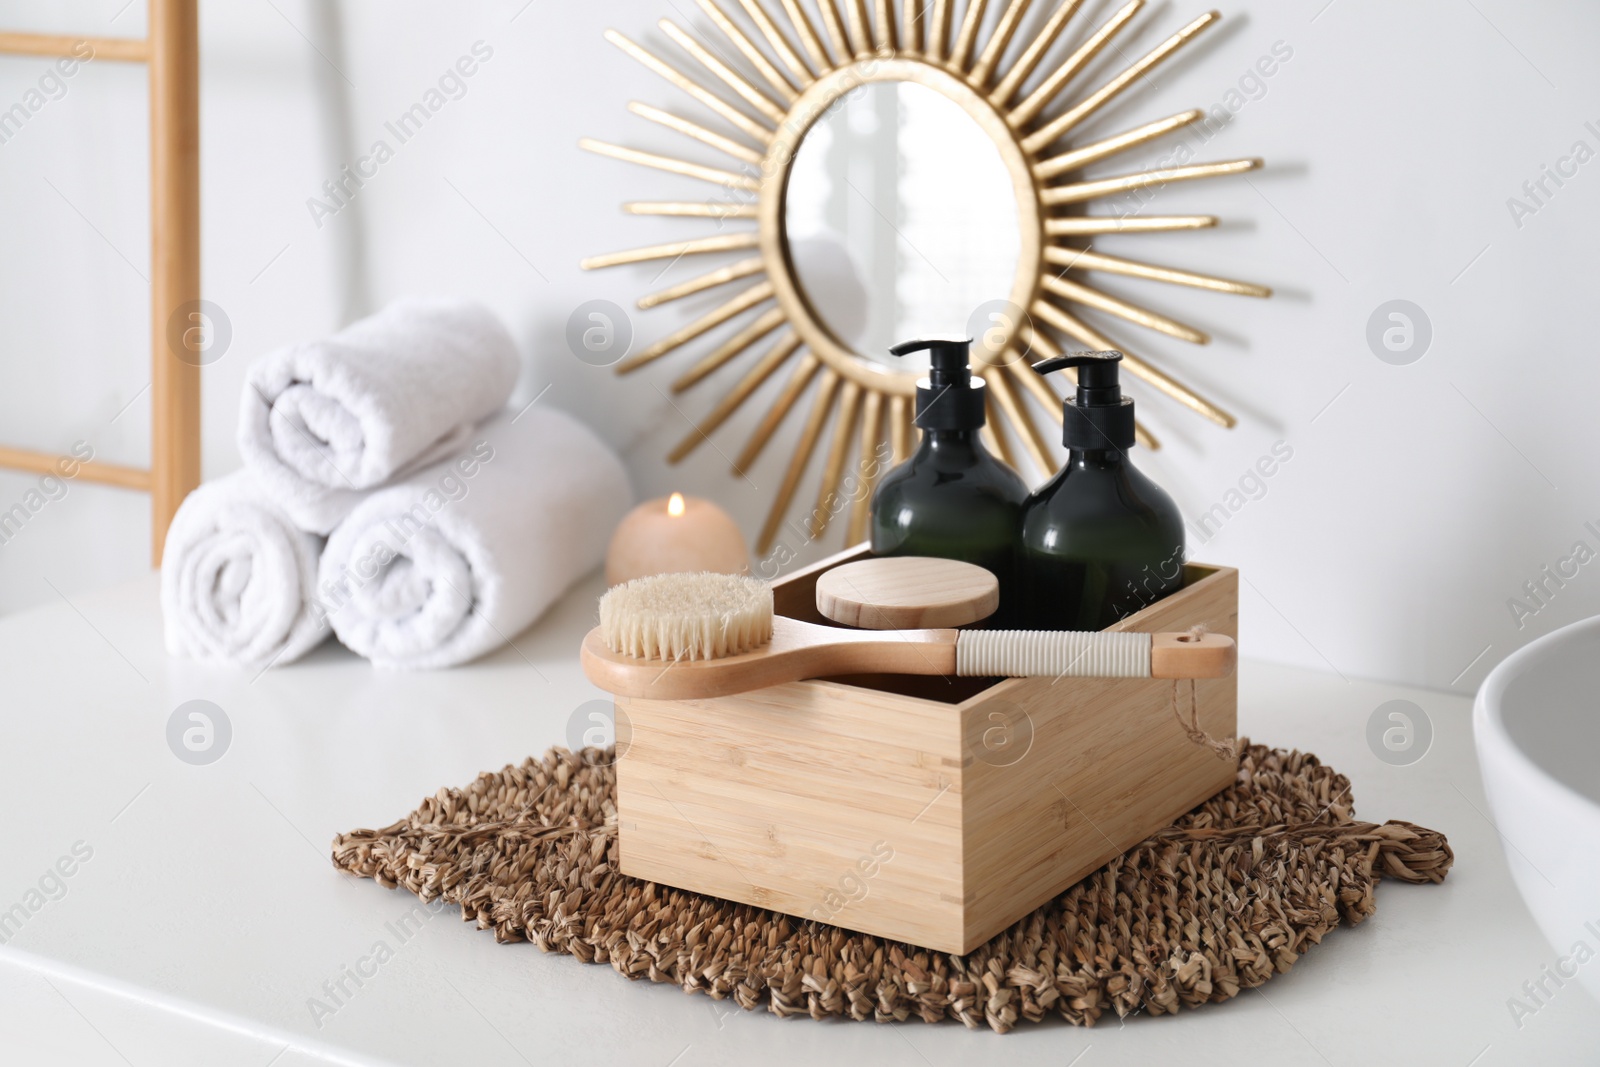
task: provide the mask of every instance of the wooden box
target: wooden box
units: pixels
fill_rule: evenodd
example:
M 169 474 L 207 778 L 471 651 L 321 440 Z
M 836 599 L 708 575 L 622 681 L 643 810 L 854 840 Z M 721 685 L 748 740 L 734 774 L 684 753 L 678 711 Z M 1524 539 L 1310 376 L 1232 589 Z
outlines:
M 967 952 L 1234 781 L 1235 765 L 1189 739 L 1173 715 L 1174 682 L 1158 680 L 1002 679 L 872 676 L 799 682 L 713 700 L 617 699 L 617 769 L 621 870 L 633 876 L 947 952 Z M 1117 629 L 1173 632 L 1199 624 L 1237 638 L 1237 570 L 1190 564 L 1183 589 L 1121 622 Z M 777 612 L 818 623 L 813 586 L 822 570 L 867 555 L 862 546 L 775 583 Z M 1200 726 L 1214 738 L 1236 734 L 1236 677 L 1197 683 Z M 1188 708 L 1188 682 L 1179 696 Z

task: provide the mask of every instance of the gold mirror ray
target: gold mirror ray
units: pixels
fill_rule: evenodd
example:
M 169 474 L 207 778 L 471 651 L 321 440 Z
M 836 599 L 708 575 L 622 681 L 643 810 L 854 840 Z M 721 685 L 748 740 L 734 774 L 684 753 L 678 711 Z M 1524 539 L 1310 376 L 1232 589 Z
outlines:
M 730 41 L 784 100 L 792 103 L 797 94 L 796 87 L 736 23 L 731 16 L 716 4 L 714 0 L 697 0 L 699 7 L 717 26 L 725 38 Z
M 1008 120 L 1019 130 L 1035 126 L 1037 117 L 1052 104 L 1068 84 L 1090 64 L 1143 6 L 1145 0 L 1131 0 L 1096 30 L 1008 115 Z
M 1060 426 L 1060 394 L 1029 366 L 1072 345 L 1121 349 L 1130 376 L 1216 424 L 1232 427 L 1234 416 L 1080 316 L 1101 315 L 1201 345 L 1210 337 L 1139 302 L 1086 284 L 1089 273 L 1237 295 L 1268 297 L 1268 287 L 1105 253 L 1087 244 L 1095 236 L 1203 230 L 1218 224 L 1212 215 L 1092 214 L 1093 202 L 1180 182 L 1242 173 L 1262 165 L 1257 159 L 1169 166 L 1103 177 L 1084 170 L 1185 129 L 1204 118 L 1197 108 L 1121 130 L 1080 137 L 1110 104 L 1202 34 L 1219 16 L 1203 13 L 1135 61 L 1088 81 L 1088 74 L 1146 2 L 1131 0 L 1072 37 L 1080 0 L 695 0 L 708 29 L 664 19 L 658 25 L 672 54 L 607 30 L 606 39 L 677 89 L 698 109 L 685 114 L 633 101 L 630 112 L 718 154 L 716 162 L 585 139 L 580 146 L 608 158 L 717 186 L 711 197 L 631 201 L 623 208 L 631 215 L 716 225 L 717 232 L 585 259 L 584 269 L 733 255 L 733 260 L 638 298 L 641 310 L 689 299 L 743 281 L 745 286 L 618 364 L 622 374 L 702 343 L 706 347 L 672 382 L 678 392 L 714 379 L 749 353 L 753 360 L 668 456 L 683 461 L 789 365 L 790 372 L 732 462 L 733 473 L 744 476 L 807 394 L 812 398 L 755 547 L 764 555 L 784 528 L 811 540 L 841 525 L 852 540 L 865 536 L 870 491 L 886 462 L 901 463 L 915 445 L 912 414 L 916 375 L 865 356 L 838 340 L 800 282 L 787 237 L 785 198 L 795 159 L 808 132 L 847 95 L 872 83 L 917 83 L 945 96 L 991 137 L 1011 179 L 1021 251 L 1008 302 L 1021 312 L 1006 327 L 1000 359 L 977 368 L 989 385 L 986 442 L 1009 463 L 1019 458 L 1041 476 L 1055 470 L 1055 446 L 1037 419 L 1035 404 Z M 785 522 L 820 450 L 816 505 L 805 523 Z M 1141 447 L 1160 447 L 1141 420 L 1136 435 Z

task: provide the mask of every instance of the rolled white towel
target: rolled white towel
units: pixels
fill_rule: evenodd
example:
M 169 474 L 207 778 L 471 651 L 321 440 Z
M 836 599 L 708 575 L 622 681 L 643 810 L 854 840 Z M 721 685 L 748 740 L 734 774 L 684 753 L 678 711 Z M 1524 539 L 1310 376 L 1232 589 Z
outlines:
M 173 655 L 256 668 L 292 662 L 323 641 L 330 631 L 326 616 L 314 602 L 318 562 L 324 539 L 299 529 L 271 501 L 248 471 L 240 471 L 198 487 L 183 501 L 167 533 L 161 569 L 161 590 L 166 648 Z
M 476 303 L 453 299 L 402 300 L 326 339 L 293 345 L 263 357 L 248 367 L 237 438 L 245 462 L 274 500 L 303 528 L 325 535 L 359 503 L 365 491 L 433 463 L 460 449 L 477 424 L 505 406 L 518 376 L 520 363 L 514 342 L 494 313 Z
M 348 647 L 384 668 L 423 669 L 459 665 L 495 649 L 517 635 L 576 581 L 600 564 L 611 532 L 633 502 L 627 476 L 617 456 L 582 423 L 558 410 L 535 405 L 518 416 L 504 413 L 475 433 L 463 453 L 370 494 L 331 535 L 320 566 L 319 592 L 338 638 Z

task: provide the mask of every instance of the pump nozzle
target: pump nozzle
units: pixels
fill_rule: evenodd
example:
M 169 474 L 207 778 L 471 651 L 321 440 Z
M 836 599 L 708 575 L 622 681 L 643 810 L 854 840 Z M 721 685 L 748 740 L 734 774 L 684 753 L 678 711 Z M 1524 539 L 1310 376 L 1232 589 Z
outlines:
M 930 353 L 929 378 L 918 380 L 915 425 L 925 429 L 971 430 L 985 425 L 984 380 L 972 375 L 969 365 L 970 338 L 942 337 L 908 341 L 891 347 L 888 351 L 898 357 L 922 351 Z
M 1135 443 L 1133 401 L 1123 396 L 1120 387 L 1119 365 L 1124 355 L 1116 351 L 1084 351 L 1040 361 L 1031 367 L 1036 373 L 1045 374 L 1062 368 L 1077 368 L 1076 397 L 1063 401 L 1063 445 L 1071 450 L 1126 449 Z

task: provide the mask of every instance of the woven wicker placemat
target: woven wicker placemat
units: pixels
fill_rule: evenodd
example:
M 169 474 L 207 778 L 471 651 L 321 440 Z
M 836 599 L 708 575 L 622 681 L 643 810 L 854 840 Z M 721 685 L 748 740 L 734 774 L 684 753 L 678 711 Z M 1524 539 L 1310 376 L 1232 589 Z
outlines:
M 1310 754 L 1270 749 L 1241 739 L 1237 783 L 965 956 L 944 954 L 623 876 L 617 869 L 615 781 L 607 752 L 555 750 L 426 799 L 415 812 L 388 827 L 339 835 L 332 845 L 335 866 L 430 900 L 442 897 L 503 942 L 526 939 L 587 962 L 605 962 L 629 978 L 666 982 L 782 1015 L 839 1016 L 886 1021 L 953 1019 L 1002 1031 L 1056 1012 L 1072 1023 L 1089 1025 L 1106 1012 L 1164 1014 L 1228 999 L 1284 971 L 1342 920 L 1354 924 L 1373 913 L 1379 877 L 1422 883 L 1442 881 L 1454 858 L 1444 835 L 1404 822 L 1355 822 L 1348 781 Z

